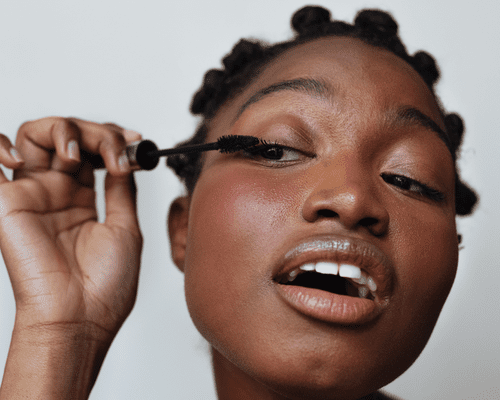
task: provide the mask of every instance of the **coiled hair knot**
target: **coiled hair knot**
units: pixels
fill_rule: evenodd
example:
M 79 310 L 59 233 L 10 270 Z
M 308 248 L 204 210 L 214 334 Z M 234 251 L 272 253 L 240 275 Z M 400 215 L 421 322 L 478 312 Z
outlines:
M 321 7 L 313 6 L 306 6 L 295 13 L 292 18 L 291 23 L 292 27 L 299 36 L 307 36 L 322 33 L 323 29 L 331 22 L 331 12 Z
M 236 86 L 242 86 L 241 76 L 247 76 L 243 71 L 250 65 L 255 66 L 256 62 L 266 57 L 266 52 L 264 46 L 259 42 L 242 39 L 234 46 L 232 50 L 222 61 L 224 69 L 211 69 L 205 74 L 202 87 L 193 98 L 190 109 L 193 114 L 201 114 L 206 118 L 210 118 L 214 116 L 220 106 L 230 97 L 236 93 L 230 93 Z
M 478 197 L 476 193 L 466 184 L 462 181 L 457 173 L 455 181 L 455 211 L 457 215 L 463 216 L 470 215 L 478 201 Z
M 446 115 L 444 120 L 446 128 L 446 130 L 453 148 L 458 149 L 461 145 L 463 137 L 464 129 L 464 124 L 462 119 L 459 115 L 454 113 L 449 113 L 451 114 Z
M 235 45 L 231 53 L 223 58 L 222 62 L 228 75 L 232 75 L 237 73 L 250 63 L 257 59 L 262 58 L 265 52 L 264 49 L 260 43 L 242 39 Z
M 461 179 L 457 171 L 455 178 L 455 192 L 456 214 L 462 216 L 471 214 L 478 200 L 477 194 L 465 183 Z M 464 124 L 462 119 L 457 113 L 450 113 L 445 116 L 444 120 L 447 134 L 449 138 L 451 147 L 455 151 L 454 158 L 456 160 L 458 151 L 462 143 L 464 131 Z
M 413 66 L 419 73 L 430 88 L 436 83 L 440 76 L 439 69 L 438 71 L 437 65 L 433 57 L 427 53 L 422 51 L 418 51 L 420 52 L 415 53 L 411 63 Z
M 367 34 L 374 35 L 382 39 L 386 39 L 397 36 L 398 28 L 396 21 L 392 18 L 390 14 L 377 10 L 364 10 L 359 12 L 354 22 L 354 25 L 359 28 Z
M 198 91 L 195 95 L 192 101 L 190 109 L 193 114 L 202 114 L 205 112 L 207 104 L 210 102 L 211 98 L 215 96 L 218 92 L 220 88 L 225 77 L 225 72 L 221 70 L 211 69 L 205 74 L 203 82 L 203 90 Z

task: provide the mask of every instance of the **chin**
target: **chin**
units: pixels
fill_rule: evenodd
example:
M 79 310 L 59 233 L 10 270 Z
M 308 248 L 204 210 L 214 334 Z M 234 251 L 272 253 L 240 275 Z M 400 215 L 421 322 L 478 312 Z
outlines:
M 308 345 L 300 347 L 299 343 L 277 344 L 274 351 L 268 346 L 267 348 L 253 346 L 249 346 L 244 353 L 235 354 L 223 346 L 218 349 L 214 348 L 214 369 L 217 375 L 217 364 L 224 364 L 231 369 L 231 377 L 239 376 L 237 380 L 251 382 L 267 393 L 275 393 L 286 399 L 356 400 L 375 392 L 395 379 L 405 371 L 414 361 L 420 351 L 413 351 L 409 359 L 407 355 L 402 359 L 389 352 L 371 349 L 353 349 L 346 351 L 346 344 L 339 342 L 343 347 L 341 352 L 331 349 L 327 351 L 320 345 L 315 346 L 309 341 Z M 223 359 L 221 363 L 217 358 Z

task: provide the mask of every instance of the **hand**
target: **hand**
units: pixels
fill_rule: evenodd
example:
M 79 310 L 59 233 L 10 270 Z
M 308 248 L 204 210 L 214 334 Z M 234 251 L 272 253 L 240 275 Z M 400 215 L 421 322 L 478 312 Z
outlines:
M 140 135 L 128 132 L 113 124 L 99 124 L 76 119 L 46 118 L 22 124 L 16 139 L 16 151 L 6 136 L 0 134 L 0 163 L 14 170 L 14 178 L 10 182 L 0 170 L 0 246 L 13 288 L 16 302 L 16 329 L 43 327 L 86 326 L 88 334 L 113 338 L 132 309 L 136 296 L 142 240 L 137 218 L 135 187 L 124 150 L 127 142 L 140 140 Z M 108 172 L 105 183 L 106 216 L 104 224 L 97 221 L 93 168 L 89 155 L 101 155 Z

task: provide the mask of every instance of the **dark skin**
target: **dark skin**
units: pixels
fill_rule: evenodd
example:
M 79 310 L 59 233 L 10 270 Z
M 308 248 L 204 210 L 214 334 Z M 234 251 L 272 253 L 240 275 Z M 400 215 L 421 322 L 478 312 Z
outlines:
M 219 399 L 358 399 L 375 391 L 400 375 L 412 364 L 427 342 L 454 280 L 458 258 L 454 195 L 454 163 L 446 144 L 436 131 L 417 119 L 398 117 L 398 109 L 413 108 L 444 130 L 439 106 L 423 81 L 411 67 L 391 53 L 349 38 L 328 38 L 317 40 L 288 51 L 270 64 L 241 94 L 224 106 L 210 124 L 208 142 L 226 134 L 250 135 L 291 147 L 277 160 L 242 155 L 206 154 L 201 175 L 191 196 L 179 199 L 172 206 L 169 225 L 174 261 L 184 273 L 187 304 L 196 327 L 211 344 Z M 388 304 L 375 320 L 355 326 L 328 322 L 301 313 L 282 300 L 275 277 L 276 268 L 285 253 L 298 243 L 318 235 L 359 239 L 377 247 L 390 261 L 394 280 L 388 292 Z M 280 90 L 248 101 L 260 90 L 298 79 L 314 79 L 326 88 L 321 94 L 298 90 Z M 396 175 L 410 178 L 419 183 L 407 186 L 381 177 Z M 440 200 L 423 195 L 419 182 L 441 193 Z
M 277 158 L 264 155 L 205 153 L 202 172 L 192 195 L 175 200 L 170 210 L 169 227 L 173 260 L 185 274 L 186 299 L 194 324 L 211 345 L 219 399 L 359 399 L 377 390 L 404 372 L 424 348 L 452 285 L 458 261 L 453 159 L 442 137 L 444 126 L 436 100 L 416 72 L 393 54 L 346 37 L 317 40 L 288 51 L 266 67 L 244 91 L 225 105 L 210 123 L 208 142 L 227 134 L 250 135 L 287 146 Z M 0 171 L 0 245 L 16 299 L 16 319 L 0 393 L 0 399 L 87 399 L 110 344 L 132 309 L 137 289 L 142 241 L 137 216 L 135 191 L 125 151 L 126 144 L 141 137 L 114 124 L 100 124 L 74 119 L 46 118 L 26 123 L 19 130 L 14 149 L 6 136 L 0 134 L 0 163 L 16 171 L 11 181 Z M 299 308 L 285 296 L 285 287 L 277 282 L 281 270 L 312 261 L 336 261 L 340 253 L 328 251 L 295 255 L 293 248 L 320 239 L 324 242 L 351 241 L 380 255 L 381 276 L 372 265 L 365 266 L 378 284 L 374 300 L 334 295 L 316 289 Z M 81 151 L 101 155 L 108 171 L 105 188 L 107 216 L 102 224 L 97 220 L 93 168 Z M 330 299 L 350 299 L 342 310 L 322 307 Z
M 137 218 L 135 192 L 130 173 L 130 166 L 123 156 L 126 144 L 140 139 L 140 134 L 125 131 L 114 124 L 98 124 L 82 120 L 51 117 L 25 123 L 19 128 L 14 149 L 6 136 L 0 134 L 0 163 L 15 170 L 12 182 L 0 171 L 0 246 L 12 285 L 16 304 L 16 316 L 9 353 L 0 390 L 0 399 L 87 399 L 109 346 L 134 304 L 138 280 L 142 240 Z M 80 150 L 101 155 L 108 171 L 105 184 L 106 214 L 104 223 L 98 222 L 95 198 L 93 167 L 85 161 Z

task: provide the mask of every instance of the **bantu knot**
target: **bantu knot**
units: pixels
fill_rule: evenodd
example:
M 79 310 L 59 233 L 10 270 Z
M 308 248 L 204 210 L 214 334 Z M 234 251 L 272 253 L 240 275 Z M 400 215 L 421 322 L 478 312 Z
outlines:
M 455 150 L 459 148 L 461 144 L 463 136 L 464 128 L 463 121 L 460 116 L 454 113 L 446 115 L 444 120 L 447 132 L 449 136 L 452 145 Z
M 456 210 L 456 214 L 461 216 L 470 215 L 474 209 L 475 205 L 477 204 L 478 198 L 476 193 L 464 183 L 463 183 L 457 175 L 456 179 L 455 188 Z
M 207 97 L 203 92 L 202 90 L 199 90 L 194 96 L 191 103 L 190 110 L 194 115 L 201 114 L 203 113 L 205 108 Z
M 356 27 L 360 28 L 362 30 L 372 32 L 379 36 L 383 38 L 388 38 L 397 35 L 398 27 L 396 22 L 391 15 L 385 12 L 378 10 L 362 10 L 356 17 L 354 22 Z
M 225 75 L 223 71 L 215 69 L 211 69 L 205 74 L 204 78 L 204 82 L 202 87 L 195 95 L 192 101 L 190 109 L 193 114 L 199 114 L 204 113 L 207 104 L 210 100 L 217 92 L 224 79 Z
M 414 66 L 423 78 L 426 83 L 431 87 L 438 79 L 440 74 L 435 61 L 433 57 L 427 53 L 421 51 L 416 53 L 413 57 L 413 62 Z
M 331 21 L 331 16 L 330 11 L 324 8 L 316 6 L 306 6 L 296 12 L 292 17 L 291 24 L 294 30 L 300 35 L 308 34 L 316 30 L 321 26 L 327 24 Z
M 256 42 L 252 42 L 244 39 L 242 39 L 234 46 L 230 54 L 223 58 L 222 62 L 228 74 L 233 74 L 241 70 L 250 62 L 254 60 L 263 56 L 264 52 L 263 46 Z
M 224 79 L 225 75 L 223 71 L 215 69 L 211 69 L 205 74 L 204 79 L 204 85 L 206 90 L 209 91 L 215 91 L 220 85 Z

